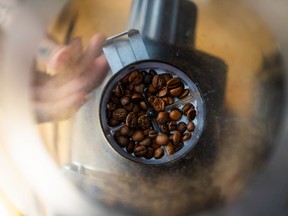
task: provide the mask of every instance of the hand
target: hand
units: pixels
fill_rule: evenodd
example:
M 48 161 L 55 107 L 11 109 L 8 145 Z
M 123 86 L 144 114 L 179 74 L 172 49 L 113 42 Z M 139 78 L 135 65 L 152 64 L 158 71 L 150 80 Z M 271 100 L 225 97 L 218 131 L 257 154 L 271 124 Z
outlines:
M 83 49 L 81 39 L 75 39 L 68 45 L 58 49 L 52 53 L 47 65 L 47 73 L 37 73 L 37 74 L 33 83 L 33 97 L 36 115 L 38 122 L 56 121 L 68 119 L 70 117 L 86 102 L 88 94 L 100 84 L 106 76 L 108 69 L 108 65 L 106 60 L 102 54 L 102 46 L 106 39 L 102 34 L 97 34 L 92 37 L 86 50 L 84 52 Z

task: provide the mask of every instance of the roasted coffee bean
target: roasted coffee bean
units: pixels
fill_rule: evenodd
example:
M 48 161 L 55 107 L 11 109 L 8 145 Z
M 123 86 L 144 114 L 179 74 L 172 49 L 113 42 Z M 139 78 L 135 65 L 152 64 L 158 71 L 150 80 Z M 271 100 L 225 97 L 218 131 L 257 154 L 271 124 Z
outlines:
M 124 94 L 124 96 L 130 97 L 131 99 L 131 91 L 127 89 L 125 89 Z
M 143 74 L 138 71 L 133 71 L 132 73 L 131 71 L 129 78 L 129 82 L 135 85 L 136 85 L 140 84 L 143 80 Z
M 187 127 L 186 123 L 185 122 L 181 122 L 177 125 L 177 129 L 180 133 L 184 133 L 186 131 Z
M 144 100 L 144 99 L 143 95 L 139 93 L 133 92 L 131 95 L 131 100 L 135 102 L 139 102 L 143 100 Z
M 129 83 L 129 78 L 130 74 L 127 75 L 123 78 L 121 80 L 121 84 L 124 84 L 125 85 Z
M 165 85 L 158 93 L 158 97 L 162 97 L 160 98 L 165 97 L 168 95 L 169 91 L 167 87 Z
M 124 89 L 123 85 L 119 84 L 121 85 L 117 85 L 115 89 L 115 93 L 114 91 L 116 97 L 120 97 L 119 98 L 123 96 L 124 94 L 125 89 Z
M 177 87 L 172 89 L 170 89 L 169 94 L 170 96 L 177 97 L 181 95 L 183 91 L 184 87 L 183 84 L 181 84 Z
M 170 141 L 165 147 L 165 148 L 169 155 L 176 153 L 175 152 L 174 147 Z
M 125 96 L 121 98 L 121 105 L 124 106 L 130 103 L 130 97 L 126 96 Z
M 121 122 L 112 118 L 109 118 L 108 123 L 109 126 L 111 127 L 115 127 L 121 124 Z
M 187 105 L 186 103 L 182 109 L 183 114 L 186 115 L 187 111 L 191 110 L 189 109 L 194 109 L 194 108 L 193 104 L 189 103 L 187 103 Z
M 158 136 L 156 138 L 156 143 L 159 145 L 167 145 L 169 142 L 170 141 L 168 136 L 164 134 L 158 134 Z
M 140 108 L 145 111 L 149 110 L 148 109 L 148 107 L 145 101 L 141 101 L 140 103 L 139 101 Z
M 165 86 L 166 83 L 164 78 L 163 78 L 159 75 L 158 74 L 154 76 L 152 80 L 152 86 L 156 89 L 160 90 L 161 89 Z
M 195 125 L 192 121 L 187 124 L 187 129 L 189 132 L 193 132 L 195 129 Z
M 138 121 L 138 117 L 136 113 L 132 112 L 131 112 L 127 115 L 126 120 L 126 125 L 131 128 L 133 128 L 137 126 Z
M 156 149 L 154 153 L 154 157 L 155 159 L 159 159 L 163 157 L 164 155 L 164 150 L 161 148 L 157 148 L 159 149 Z
M 143 130 L 136 130 L 132 135 L 131 137 L 133 141 L 138 142 L 142 141 L 144 138 L 144 134 Z
M 148 147 L 147 149 L 147 153 L 144 157 L 147 159 L 151 159 L 154 155 L 155 151 L 155 149 L 151 147 Z
M 153 129 L 151 128 L 147 128 L 149 129 L 146 129 L 142 132 L 144 132 L 144 136 L 148 136 L 149 132 Z
M 143 93 L 145 88 L 145 85 L 143 83 L 139 83 L 141 84 L 134 86 L 134 91 L 138 93 Z
M 176 121 L 172 121 L 168 123 L 168 128 L 171 132 L 172 131 L 176 130 L 177 126 L 177 125 Z
M 119 131 L 122 136 L 128 136 L 130 134 L 131 130 L 127 125 L 124 125 L 120 127 Z
M 183 142 L 179 142 L 178 144 L 174 145 L 174 149 L 176 153 L 177 152 L 182 149 L 184 145 Z
M 191 134 L 189 131 L 188 133 L 184 133 L 182 139 L 182 141 L 186 141 L 190 139 L 191 138 Z
M 150 128 L 151 124 L 151 123 L 148 117 L 143 115 L 144 116 L 140 116 L 138 119 L 138 125 L 144 130 Z
M 162 98 L 165 103 L 165 104 L 169 105 L 173 104 L 175 100 L 174 101 L 174 97 L 168 96 L 166 97 L 164 97 Z
M 126 151 L 129 153 L 133 153 L 135 148 L 135 143 L 132 141 L 131 140 L 128 144 L 127 148 L 126 146 Z
M 158 124 L 162 124 L 161 125 L 166 123 L 170 120 L 169 115 L 170 114 L 166 111 L 160 111 L 157 116 L 156 120 Z
M 153 77 L 153 75 L 146 73 L 144 76 L 143 82 L 146 86 L 150 84 L 151 84 Z
M 115 138 L 115 139 L 118 145 L 122 147 L 124 147 L 128 146 L 129 142 L 129 138 L 128 138 L 125 136 L 118 136 L 116 137 Z
M 170 131 L 167 124 L 162 124 L 164 125 L 160 125 L 160 128 L 163 133 L 167 135 L 171 134 L 170 133 Z
M 151 104 L 154 109 L 154 110 L 158 112 L 163 110 L 165 109 L 165 105 L 164 101 L 160 98 L 156 97 L 154 101 L 151 103 L 153 104 Z
M 125 120 L 125 119 L 127 115 L 127 111 L 123 108 L 120 108 L 118 109 L 114 111 L 113 110 L 112 116 L 114 120 L 121 121 Z
M 114 111 L 118 108 L 118 105 L 112 102 L 108 102 L 106 106 L 107 110 Z
M 127 85 L 127 91 L 128 89 L 131 93 L 132 92 L 134 88 L 134 84 L 131 83 Z
M 181 133 L 178 131 L 176 131 L 172 136 L 172 138 L 171 138 L 174 145 L 178 144 L 181 140 Z
M 176 108 L 174 109 L 172 109 L 169 116 L 172 121 L 178 121 L 182 118 L 182 114 L 181 110 L 180 110 Z
M 142 116 L 147 114 L 146 113 L 144 110 L 140 110 L 140 113 L 139 111 L 138 116 Z
M 130 103 L 122 107 L 126 110 L 128 111 L 126 112 L 131 112 L 133 110 L 134 104 L 135 103 L 131 102 Z
M 140 112 L 141 108 L 140 108 L 139 104 L 135 103 L 133 107 L 132 112 L 136 113 L 136 114 Z
M 146 147 L 144 146 L 140 146 L 142 145 L 138 146 L 137 146 L 134 151 L 134 155 L 137 157 L 144 157 L 147 153 L 148 151 Z
M 150 83 L 148 87 L 148 92 L 152 94 L 156 94 L 158 92 L 157 88 L 153 87 L 152 83 L 151 85 Z
M 168 73 L 165 73 L 160 75 L 163 79 L 164 77 L 164 79 L 166 83 L 171 79 L 174 77 L 172 75 Z
M 151 147 L 155 149 L 155 150 L 162 147 L 160 146 L 162 145 L 158 145 L 154 139 L 151 146 Z
M 150 68 L 149 73 L 150 75 L 155 76 L 157 73 L 155 70 L 151 69 Z
M 180 86 L 181 85 L 183 85 L 180 78 L 178 77 L 174 77 L 167 82 L 167 87 L 170 89 L 174 89 Z
M 184 89 L 182 93 L 180 93 L 182 94 L 177 97 L 180 99 L 182 99 L 188 96 L 190 92 L 190 90 L 188 89 Z
M 113 93 L 110 98 L 110 99 L 113 103 L 118 104 L 120 103 L 120 98 L 116 97 Z
M 154 138 L 155 140 L 158 135 L 158 133 L 154 130 L 150 130 L 148 134 L 149 138 L 154 140 Z
M 141 142 L 140 140 L 139 145 L 146 146 L 150 146 L 152 143 L 151 139 L 148 137 L 144 138 Z
M 196 115 L 196 110 L 194 109 L 189 109 L 191 110 L 187 111 L 186 115 L 188 120 L 189 121 L 193 121 L 195 119 Z

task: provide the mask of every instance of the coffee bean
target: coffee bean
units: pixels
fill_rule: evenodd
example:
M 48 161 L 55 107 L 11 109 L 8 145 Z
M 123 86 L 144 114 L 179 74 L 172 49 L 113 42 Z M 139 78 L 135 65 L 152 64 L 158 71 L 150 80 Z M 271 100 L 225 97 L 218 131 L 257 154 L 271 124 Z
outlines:
M 137 146 L 134 151 L 134 155 L 137 157 L 144 157 L 147 153 L 148 151 L 146 147 L 144 146 Z
M 127 89 L 125 89 L 124 94 L 124 96 L 126 96 L 130 98 L 131 98 L 131 91 Z
M 142 132 L 144 132 L 144 136 L 148 136 L 149 132 L 154 129 L 150 128 L 147 128 L 149 129 L 146 129 Z
M 165 111 L 160 111 L 157 116 L 156 120 L 158 124 L 163 124 L 167 123 L 170 119 L 169 118 L 169 113 Z
M 140 112 L 141 108 L 140 108 L 139 104 L 135 103 L 133 107 L 132 112 L 136 113 L 136 114 Z
M 168 88 L 165 86 L 158 92 L 158 97 L 162 97 L 160 98 L 167 96 L 169 92 Z
M 139 101 L 140 108 L 145 111 L 149 110 L 148 109 L 148 107 L 145 101 L 141 101 L 140 103 Z
M 139 145 L 146 146 L 150 146 L 152 143 L 151 139 L 148 137 L 144 138 L 140 143 L 139 141 Z
M 116 104 L 120 104 L 120 98 L 116 97 L 113 93 L 110 98 L 111 101 Z
M 134 87 L 134 91 L 138 93 L 142 93 L 141 94 L 144 92 L 145 86 L 143 83 L 141 83 L 135 86 Z
M 191 109 L 195 109 L 194 108 L 193 104 L 189 103 L 187 103 L 187 105 L 186 103 L 182 109 L 183 114 L 186 115 L 187 111 Z
M 154 157 L 155 159 L 159 159 L 163 157 L 164 155 L 164 150 L 161 148 L 157 148 L 159 149 L 156 149 L 154 153 Z
M 129 77 L 129 82 L 135 85 L 136 85 L 140 84 L 143 80 L 143 74 L 138 71 L 135 71 L 131 72 L 131 73 Z
M 128 134 L 129 134 L 131 130 L 127 125 L 125 125 L 121 126 L 121 128 L 119 130 L 120 134 L 123 136 L 128 136 Z
M 188 89 L 187 89 L 183 90 L 183 92 L 177 97 L 180 99 L 182 99 L 188 96 L 190 92 L 190 90 Z
M 177 129 L 180 133 L 184 133 L 186 131 L 187 127 L 186 123 L 182 122 L 181 122 L 177 125 Z
M 130 74 L 127 75 L 123 78 L 121 80 L 121 84 L 125 85 L 129 83 L 129 78 Z
M 115 110 L 112 114 L 113 119 L 118 121 L 122 121 L 125 120 L 125 119 L 127 115 L 127 111 L 123 108 L 118 108 L 120 109 Z
M 168 127 L 170 131 L 172 131 L 176 130 L 177 126 L 177 125 L 176 121 L 172 121 L 168 123 Z
M 159 145 L 167 145 L 169 142 L 170 141 L 167 135 L 163 134 L 158 134 L 158 136 L 156 138 L 156 143 Z
M 138 142 L 142 141 L 144 138 L 144 134 L 143 130 L 136 130 L 132 135 L 132 137 L 131 137 L 133 141 Z
M 154 110 L 158 112 L 163 110 L 165 109 L 165 105 L 164 101 L 160 98 L 156 97 L 152 104 L 151 104 L 154 109 Z
M 133 91 L 134 87 L 134 84 L 131 83 L 127 85 L 127 90 L 131 91 L 129 92 Z
M 181 110 L 180 110 L 176 108 L 174 109 L 172 109 L 169 116 L 172 121 L 178 121 L 182 118 L 182 114 Z
M 157 75 L 154 76 L 152 80 L 152 86 L 156 89 L 162 89 L 165 85 L 166 84 L 165 79 L 161 77 L 161 76 L 157 74 Z
M 170 105 L 174 103 L 174 97 L 168 96 L 166 97 L 164 97 L 162 98 L 165 103 L 165 104 Z
M 172 138 L 171 138 L 174 145 L 179 143 L 181 140 L 181 133 L 178 131 L 176 131 L 172 136 Z
M 169 155 L 176 153 L 175 152 L 174 147 L 170 141 L 165 147 L 165 148 Z
M 147 153 L 144 157 L 147 159 L 151 159 L 154 155 L 155 151 L 155 149 L 151 147 L 148 147 L 147 149 Z
M 193 122 L 192 121 L 187 124 L 187 129 L 189 132 L 193 132 L 195 130 L 195 126 Z
M 196 110 L 194 109 L 189 109 L 191 110 L 187 111 L 186 115 L 188 120 L 189 121 L 193 121 L 195 119 L 196 115 Z
M 115 90 L 114 94 L 115 92 L 115 96 L 119 98 L 123 96 L 124 94 L 125 89 L 124 89 L 123 85 L 119 84 L 121 85 L 116 86 Z
M 138 121 L 138 117 L 136 113 L 132 112 L 131 112 L 127 115 L 126 120 L 126 125 L 131 128 L 133 128 L 137 126 Z
M 158 145 L 154 139 L 151 146 L 152 147 L 156 150 L 156 149 L 161 148 L 161 145 Z
M 174 77 L 167 82 L 167 87 L 170 89 L 174 89 L 178 87 L 182 84 L 181 79 L 178 77 Z
M 168 73 L 165 73 L 160 75 L 163 79 L 164 77 L 164 79 L 166 83 L 171 79 L 174 77 L 172 75 Z
M 121 122 L 116 120 L 112 118 L 109 118 L 108 123 L 109 126 L 111 127 L 115 127 L 121 124 Z
M 181 95 L 183 91 L 184 87 L 183 84 L 181 84 L 177 87 L 172 89 L 171 88 L 169 92 L 170 96 L 177 97 Z
M 147 74 L 144 75 L 143 83 L 147 86 L 147 85 L 151 84 L 153 77 L 153 75 L 147 73 Z
M 144 100 L 144 99 L 143 95 L 139 93 L 133 92 L 131 95 L 131 100 L 135 102 L 139 102 L 143 100 Z
M 170 133 L 170 131 L 167 124 L 164 124 L 160 125 L 160 128 L 162 132 L 163 133 L 167 135 L 171 134 Z
M 148 92 L 152 94 L 156 94 L 158 92 L 157 88 L 156 88 L 151 84 L 149 84 L 148 88 Z
M 115 139 L 118 145 L 122 147 L 124 147 L 128 146 L 129 142 L 129 138 L 128 138 L 125 136 L 118 136 L 116 137 L 115 138 Z
M 126 146 L 126 151 L 129 153 L 133 153 L 135 148 L 135 143 L 132 141 L 131 140 L 128 144 L 127 148 Z
M 155 70 L 151 69 L 150 68 L 149 73 L 150 75 L 155 76 L 157 73 Z
M 158 135 L 158 133 L 154 130 L 150 130 L 148 134 L 149 138 L 154 140 L 154 138 L 155 140 Z
M 125 96 L 121 98 L 121 105 L 124 106 L 130 103 L 130 97 L 126 96 Z
M 108 102 L 106 106 L 107 110 L 114 111 L 118 108 L 118 105 L 112 102 Z
M 148 129 L 151 125 L 151 123 L 148 117 L 143 115 L 144 116 L 140 116 L 138 119 L 138 124 L 143 130 Z
M 188 133 L 184 133 L 182 139 L 182 141 L 186 141 L 190 139 L 191 138 L 191 134 L 189 131 Z
M 183 142 L 179 142 L 178 144 L 174 145 L 174 149 L 176 153 L 177 152 L 183 148 L 184 146 Z

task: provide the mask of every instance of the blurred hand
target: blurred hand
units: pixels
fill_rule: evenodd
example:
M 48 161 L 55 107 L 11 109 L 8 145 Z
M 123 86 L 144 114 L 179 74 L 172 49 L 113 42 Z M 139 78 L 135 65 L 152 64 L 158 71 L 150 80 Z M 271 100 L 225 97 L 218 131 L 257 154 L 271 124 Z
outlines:
M 36 73 L 33 85 L 33 97 L 36 115 L 38 122 L 56 121 L 68 119 L 70 117 L 86 102 L 88 94 L 100 84 L 106 76 L 108 69 L 108 65 L 105 57 L 101 54 L 102 50 L 102 46 L 106 39 L 103 35 L 97 34 L 92 37 L 86 50 L 83 51 L 82 43 L 80 38 L 74 39 L 69 45 L 59 48 L 52 53 L 48 61 L 47 68 L 47 73 Z

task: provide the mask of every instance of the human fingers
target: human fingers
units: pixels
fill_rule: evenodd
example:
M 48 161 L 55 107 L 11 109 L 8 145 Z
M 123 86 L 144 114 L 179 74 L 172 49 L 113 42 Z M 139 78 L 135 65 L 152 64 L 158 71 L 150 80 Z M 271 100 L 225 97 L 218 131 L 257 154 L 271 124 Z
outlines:
M 37 120 L 40 123 L 51 121 L 55 121 L 64 120 L 69 118 L 86 102 L 87 98 L 85 94 L 81 93 L 76 93 L 56 102 L 35 102 L 35 112 Z

